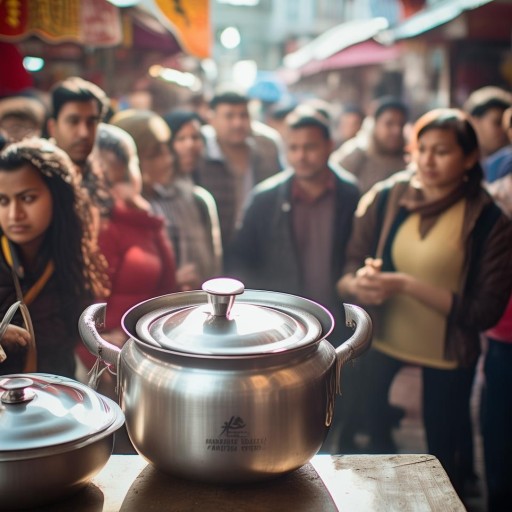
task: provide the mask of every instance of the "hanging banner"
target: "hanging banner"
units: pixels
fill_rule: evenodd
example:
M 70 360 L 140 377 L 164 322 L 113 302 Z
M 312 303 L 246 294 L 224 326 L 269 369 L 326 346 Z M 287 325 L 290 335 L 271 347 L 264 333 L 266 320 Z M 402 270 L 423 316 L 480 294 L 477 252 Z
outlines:
M 119 9 L 106 0 L 0 0 L 0 40 L 14 42 L 36 35 L 49 42 L 71 42 L 98 47 L 119 45 L 122 40 L 122 28 Z
M 151 2 L 160 12 L 160 16 L 156 16 L 163 22 L 167 19 L 168 25 L 168 29 L 172 31 L 184 51 L 189 54 L 201 58 L 207 58 L 211 56 L 212 38 L 210 19 L 210 15 L 209 0 L 147 0 L 143 3 L 148 6 Z M 165 20 L 161 20 L 163 14 Z M 153 7 L 153 11 L 156 15 L 155 10 Z

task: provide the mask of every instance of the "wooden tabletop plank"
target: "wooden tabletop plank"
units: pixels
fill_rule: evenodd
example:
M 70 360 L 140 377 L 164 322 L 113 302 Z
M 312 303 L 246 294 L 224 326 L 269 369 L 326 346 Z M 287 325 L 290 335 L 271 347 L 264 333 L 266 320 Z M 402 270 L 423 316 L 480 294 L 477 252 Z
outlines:
M 429 455 L 406 454 L 408 455 L 341 455 L 329 457 L 315 457 L 312 461 L 312 465 L 320 476 L 333 497 L 335 503 L 340 511 L 363 511 L 382 512 L 386 511 L 421 512 L 443 511 L 462 512 L 466 510 L 452 486 L 446 473 L 436 457 Z
M 214 512 L 264 512 L 280 511 L 307 512 L 311 511 L 332 512 L 373 512 L 392 511 L 409 512 L 465 511 L 439 461 L 431 455 L 348 455 L 342 456 L 318 455 L 297 471 L 269 481 L 250 484 L 234 485 L 207 484 L 183 480 L 161 473 L 137 455 L 113 455 L 102 470 L 85 489 L 65 500 L 45 508 L 37 508 L 41 512 L 62 512 L 72 510 L 76 512 L 145 512 L 161 511 Z

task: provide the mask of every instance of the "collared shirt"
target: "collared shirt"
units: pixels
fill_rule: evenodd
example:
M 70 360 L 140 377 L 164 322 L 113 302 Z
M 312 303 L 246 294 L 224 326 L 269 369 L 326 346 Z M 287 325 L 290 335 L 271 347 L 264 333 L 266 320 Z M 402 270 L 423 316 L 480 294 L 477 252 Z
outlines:
M 333 230 L 336 198 L 335 189 L 335 178 L 330 172 L 325 191 L 318 197 L 312 199 L 300 188 L 295 180 L 292 185 L 292 218 L 293 230 L 303 281 L 303 288 L 306 296 L 323 304 L 331 297 L 333 285 L 331 281 Z

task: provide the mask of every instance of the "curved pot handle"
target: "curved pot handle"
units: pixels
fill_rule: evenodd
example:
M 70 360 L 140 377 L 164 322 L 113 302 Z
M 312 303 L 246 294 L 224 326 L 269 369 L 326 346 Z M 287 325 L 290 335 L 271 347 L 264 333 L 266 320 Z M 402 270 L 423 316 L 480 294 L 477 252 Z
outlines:
M 343 304 L 345 310 L 346 324 L 349 327 L 356 327 L 353 335 L 346 341 L 336 348 L 337 366 L 336 372 L 337 380 L 337 392 L 340 393 L 340 374 L 342 366 L 349 361 L 363 354 L 371 346 L 372 330 L 372 323 L 369 315 L 365 310 L 358 306 L 347 304 Z
M 90 353 L 98 357 L 107 363 L 113 366 L 117 369 L 118 364 L 118 360 L 121 350 L 120 348 L 108 342 L 101 337 L 98 331 L 103 329 L 105 323 L 106 303 L 98 303 L 90 306 L 85 309 L 80 318 L 78 324 L 80 336 Z

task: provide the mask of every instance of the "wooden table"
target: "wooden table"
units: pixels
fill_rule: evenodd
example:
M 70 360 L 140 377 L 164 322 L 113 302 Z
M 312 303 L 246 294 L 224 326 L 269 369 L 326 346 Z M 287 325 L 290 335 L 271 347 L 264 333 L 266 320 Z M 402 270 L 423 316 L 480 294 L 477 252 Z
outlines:
M 364 512 L 398 511 L 403 512 L 437 511 L 464 512 L 465 508 L 455 492 L 444 470 L 437 459 L 430 455 L 346 455 L 342 456 L 318 455 L 297 471 L 270 481 L 239 485 L 218 485 L 197 483 L 183 480 L 161 473 L 137 455 L 113 455 L 103 469 L 86 488 L 63 501 L 38 510 L 42 512 L 158 512 L 166 511 L 179 512 L 240 512 L 282 511 L 305 512 Z

